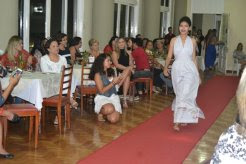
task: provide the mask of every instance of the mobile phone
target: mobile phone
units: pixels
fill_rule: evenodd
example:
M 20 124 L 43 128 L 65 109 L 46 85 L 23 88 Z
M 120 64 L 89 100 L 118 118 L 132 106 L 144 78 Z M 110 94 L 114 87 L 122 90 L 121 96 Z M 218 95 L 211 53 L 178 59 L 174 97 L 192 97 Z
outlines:
M 13 71 L 11 75 L 14 77 L 17 75 L 24 73 L 22 72 L 24 71 L 19 68 L 18 68 L 14 71 Z

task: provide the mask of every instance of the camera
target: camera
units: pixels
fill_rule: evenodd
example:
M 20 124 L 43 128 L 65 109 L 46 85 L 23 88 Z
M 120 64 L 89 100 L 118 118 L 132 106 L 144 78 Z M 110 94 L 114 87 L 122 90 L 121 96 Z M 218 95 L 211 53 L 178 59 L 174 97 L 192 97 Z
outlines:
M 22 72 L 24 71 L 19 68 L 18 68 L 14 71 L 13 71 L 11 75 L 14 77 L 17 75 L 24 73 Z

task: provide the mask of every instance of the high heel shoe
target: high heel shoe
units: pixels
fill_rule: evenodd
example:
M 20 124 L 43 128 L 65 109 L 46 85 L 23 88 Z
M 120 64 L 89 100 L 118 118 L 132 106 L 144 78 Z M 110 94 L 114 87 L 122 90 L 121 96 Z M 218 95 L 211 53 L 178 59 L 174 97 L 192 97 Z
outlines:
M 124 101 L 123 104 L 123 108 L 128 108 L 128 105 L 126 101 Z

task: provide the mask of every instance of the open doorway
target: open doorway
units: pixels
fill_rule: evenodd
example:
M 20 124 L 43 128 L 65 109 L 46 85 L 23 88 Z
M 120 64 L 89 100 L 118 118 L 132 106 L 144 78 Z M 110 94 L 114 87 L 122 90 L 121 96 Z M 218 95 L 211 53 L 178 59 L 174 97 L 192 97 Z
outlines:
M 220 14 L 193 14 L 193 22 L 192 20 L 193 24 L 193 31 L 194 29 L 196 30 L 201 29 L 204 36 L 206 35 L 209 29 L 216 29 L 217 33 L 216 35 L 218 39 L 219 38 L 220 28 L 221 23 L 221 19 L 222 15 Z

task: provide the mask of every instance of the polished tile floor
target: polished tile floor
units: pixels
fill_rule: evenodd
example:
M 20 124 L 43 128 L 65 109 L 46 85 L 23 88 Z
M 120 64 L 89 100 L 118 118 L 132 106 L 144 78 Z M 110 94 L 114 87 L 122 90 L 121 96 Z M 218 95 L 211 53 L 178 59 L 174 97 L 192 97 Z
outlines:
M 157 95 L 154 95 L 150 101 L 148 97 L 143 97 L 140 102 L 136 102 L 130 105 L 129 109 L 124 110 L 120 122 L 113 125 L 106 122 L 98 122 L 90 104 L 81 118 L 76 111 L 72 111 L 72 125 L 71 129 L 67 129 L 64 126 L 64 132 L 60 135 L 59 135 L 58 127 L 51 124 L 54 116 L 54 112 L 49 115 L 50 119 L 47 120 L 46 126 L 39 139 L 39 145 L 37 150 L 34 149 L 34 143 L 27 140 L 28 128 L 28 123 L 23 120 L 18 124 L 10 125 L 7 144 L 7 150 L 15 155 L 15 158 L 11 160 L 0 159 L 0 163 L 18 163 L 39 164 L 60 163 L 58 164 L 74 163 L 94 152 L 94 151 L 122 135 L 132 129 L 161 111 L 170 105 L 175 95 L 168 95 L 161 94 Z M 200 163 L 210 158 L 218 138 L 225 128 L 229 126 L 234 121 L 236 106 L 233 98 L 224 111 L 199 142 L 194 148 L 184 162 L 185 164 Z M 202 77 L 205 81 L 213 76 L 213 74 L 206 74 Z

